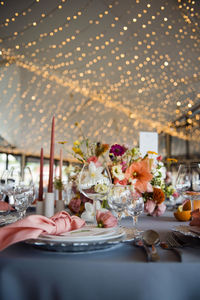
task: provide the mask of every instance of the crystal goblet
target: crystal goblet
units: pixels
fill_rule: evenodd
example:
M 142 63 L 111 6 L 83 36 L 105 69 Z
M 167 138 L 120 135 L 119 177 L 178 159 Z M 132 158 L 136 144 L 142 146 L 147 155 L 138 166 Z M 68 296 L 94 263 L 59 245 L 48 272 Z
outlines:
M 96 204 L 97 200 L 98 200 L 102 201 L 106 199 L 109 192 L 111 183 L 111 179 L 109 171 L 107 165 L 104 161 L 97 161 L 95 162 L 91 161 L 85 163 L 79 175 L 78 182 L 78 186 L 79 190 L 83 195 L 92 200 L 93 200 L 94 210 L 94 214 L 96 217 Z M 94 223 L 96 223 L 96 218 L 94 218 Z
M 112 185 L 110 192 L 108 196 L 108 203 L 111 209 L 117 213 L 118 224 L 120 225 L 123 212 L 125 212 L 126 208 L 131 204 L 132 198 L 132 190 L 131 185 Z
M 179 167 L 175 185 L 177 192 L 182 195 L 183 199 L 187 199 L 191 200 L 191 202 L 192 210 L 198 208 L 200 208 L 200 164 L 198 161 L 197 163 L 185 164 L 181 164 Z

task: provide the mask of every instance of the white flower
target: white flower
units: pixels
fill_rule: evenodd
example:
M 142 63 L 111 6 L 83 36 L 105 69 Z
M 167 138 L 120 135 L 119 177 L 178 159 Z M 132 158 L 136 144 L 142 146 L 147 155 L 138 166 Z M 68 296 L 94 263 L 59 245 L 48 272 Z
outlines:
M 132 192 L 132 193 L 136 193 L 135 186 L 136 180 L 133 180 L 132 184 L 131 184 L 130 188 Z
M 162 176 L 163 181 L 166 177 L 166 168 L 164 166 L 159 169 L 159 170 Z
M 122 171 L 122 166 L 120 165 L 116 165 L 114 166 L 113 166 L 111 171 L 113 176 L 118 179 L 121 180 L 123 180 L 125 177 Z
M 82 189 L 88 189 L 97 184 L 104 184 L 109 185 L 109 179 L 103 174 L 102 173 L 104 168 L 100 166 L 98 167 L 93 163 L 95 162 L 90 162 L 88 171 L 84 171 L 83 169 L 84 174 L 81 173 L 80 175 L 85 175 L 83 182 L 79 184 L 79 188 Z
M 75 168 L 73 165 L 70 165 L 66 167 L 65 170 L 66 174 L 71 177 L 72 177 L 76 176 L 77 172 L 76 166 Z
M 81 217 L 83 219 L 87 222 L 94 222 L 95 216 L 95 211 L 97 210 L 102 211 L 100 212 L 105 212 L 109 210 L 102 208 L 100 203 L 98 200 L 96 203 L 92 204 L 90 202 L 86 202 L 85 205 L 85 210 L 82 214 Z M 95 210 L 95 206 L 93 205 L 96 205 L 96 210 Z
M 161 171 L 159 170 L 155 170 L 153 174 L 155 178 L 156 177 L 159 177 L 160 176 L 159 172 Z
M 97 184 L 95 187 L 95 192 L 101 194 L 106 194 L 108 191 L 108 186 L 104 184 Z
M 136 160 L 140 157 L 141 157 L 141 154 L 139 148 L 134 148 L 134 152 L 133 159 Z

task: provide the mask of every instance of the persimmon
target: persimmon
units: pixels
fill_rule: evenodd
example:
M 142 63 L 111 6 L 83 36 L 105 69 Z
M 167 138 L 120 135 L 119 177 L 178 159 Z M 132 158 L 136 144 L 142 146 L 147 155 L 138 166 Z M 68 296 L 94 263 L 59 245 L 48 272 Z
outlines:
M 186 201 L 185 201 L 183 205 L 183 209 L 181 210 L 186 211 L 191 211 L 192 207 L 191 206 L 191 202 L 192 201 L 188 200 Z
M 174 213 L 175 218 L 179 221 L 185 221 L 185 222 L 190 220 L 191 218 L 191 210 L 187 210 L 183 211 L 185 210 L 181 211 L 178 210 L 175 212 Z

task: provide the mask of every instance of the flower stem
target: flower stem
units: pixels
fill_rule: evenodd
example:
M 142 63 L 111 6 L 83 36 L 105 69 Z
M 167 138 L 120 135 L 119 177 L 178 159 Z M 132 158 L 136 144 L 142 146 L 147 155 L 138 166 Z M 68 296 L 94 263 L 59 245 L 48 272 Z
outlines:
M 134 228 L 135 226 L 136 228 L 136 225 L 138 221 L 138 216 L 133 216 L 132 219 Z

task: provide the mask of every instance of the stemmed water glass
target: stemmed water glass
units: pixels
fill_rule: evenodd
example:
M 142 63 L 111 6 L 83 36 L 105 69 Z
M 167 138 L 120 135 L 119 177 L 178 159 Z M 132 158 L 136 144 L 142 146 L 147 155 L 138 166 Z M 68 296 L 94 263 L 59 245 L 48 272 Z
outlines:
M 143 212 L 144 210 L 144 202 L 143 197 L 139 196 L 133 195 L 131 200 L 131 204 L 128 205 L 126 210 L 129 216 L 130 215 L 132 217 L 134 232 L 134 233 L 136 237 L 140 237 L 142 232 L 142 231 L 137 228 L 138 218 Z
M 129 214 L 132 218 L 134 228 L 135 227 L 136 227 L 138 220 L 139 214 L 140 216 L 143 212 L 144 208 L 144 201 L 142 197 L 141 196 L 135 197 L 133 195 L 132 199 L 131 204 L 127 206 L 127 210 L 128 216 Z
M 192 210 L 197 208 L 198 205 L 200 200 L 200 163 L 196 162 L 198 163 L 185 164 L 181 164 L 179 167 L 175 185 L 177 192 L 183 196 L 183 199 L 187 199 L 191 200 Z
M 107 166 L 106 162 L 103 160 L 102 161 L 98 160 L 97 162 L 93 162 L 93 161 L 85 163 L 79 175 L 78 182 L 78 186 L 79 190 L 83 195 L 92 200 L 93 200 L 94 210 L 94 216 L 96 216 L 96 204 L 97 200 L 98 200 L 102 201 L 107 199 L 107 196 L 109 192 L 111 184 L 111 180 L 110 173 Z M 93 222 L 96 223 L 96 217 Z
M 111 209 L 117 213 L 117 217 L 119 226 L 121 225 L 121 221 L 122 215 L 125 211 L 130 204 L 131 206 L 132 198 L 132 193 L 131 186 L 129 185 L 112 185 L 112 186 L 108 195 L 108 203 Z
M 21 212 L 22 216 L 25 214 L 26 210 L 31 204 L 33 202 L 35 193 L 35 189 L 33 181 L 33 179 L 31 171 L 29 167 L 25 167 L 24 169 L 24 173 L 23 180 L 21 178 L 17 186 L 16 184 L 14 192 L 13 196 L 15 201 L 15 208 L 19 211 Z

